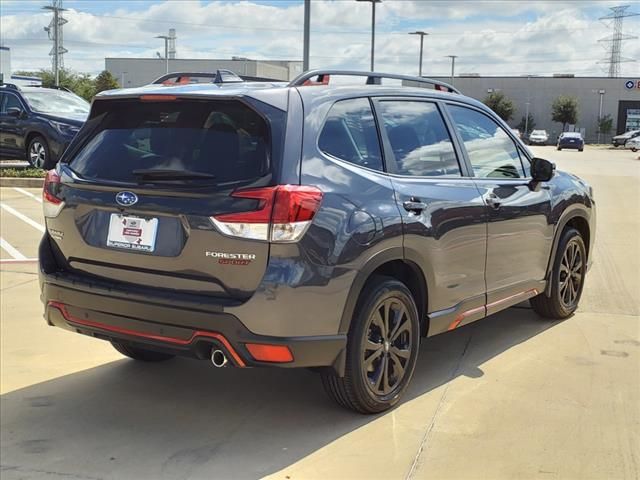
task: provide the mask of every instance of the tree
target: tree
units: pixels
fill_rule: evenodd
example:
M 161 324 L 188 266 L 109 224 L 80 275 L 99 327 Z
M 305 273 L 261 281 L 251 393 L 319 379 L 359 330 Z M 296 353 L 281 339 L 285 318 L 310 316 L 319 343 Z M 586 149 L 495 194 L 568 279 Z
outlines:
M 95 92 L 96 94 L 103 91 L 113 89 L 119 88 L 119 84 L 110 72 L 104 69 L 95 79 Z
M 501 92 L 492 92 L 485 98 L 483 103 L 491 109 L 501 118 L 506 122 L 512 118 L 515 111 L 515 108 L 512 101 Z
M 554 101 L 552 105 L 552 120 L 563 124 L 562 131 L 564 132 L 567 124 L 576 124 L 578 116 L 578 102 L 575 97 L 563 96 L 559 96 Z
M 612 129 L 613 125 L 613 121 L 612 116 L 608 114 L 604 116 L 598 121 L 598 126 L 599 132 L 605 134 L 605 135 L 610 133 Z
M 535 121 L 532 115 L 529 112 L 528 117 L 528 123 L 524 116 L 522 117 L 520 122 L 516 127 L 517 129 L 521 131 L 523 136 L 528 136 L 532 130 L 534 130 L 536 125 Z M 526 132 L 525 129 L 525 125 L 526 127 Z
M 89 101 L 92 99 L 96 92 L 94 79 L 88 74 L 84 73 L 77 73 L 67 69 L 60 69 L 59 74 L 59 86 L 67 89 Z M 24 71 L 15 73 L 29 76 L 40 77 L 43 87 L 52 88 L 55 84 L 55 73 L 51 70 L 42 69 L 37 72 L 30 72 Z

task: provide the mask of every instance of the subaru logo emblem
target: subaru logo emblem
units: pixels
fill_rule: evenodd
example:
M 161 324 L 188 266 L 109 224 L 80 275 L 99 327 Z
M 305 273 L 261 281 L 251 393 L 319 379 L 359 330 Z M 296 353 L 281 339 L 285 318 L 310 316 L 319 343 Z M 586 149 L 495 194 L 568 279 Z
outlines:
M 138 202 L 138 198 L 136 194 L 132 192 L 126 191 L 121 191 L 116 196 L 116 201 L 119 205 L 124 206 L 130 206 L 135 204 Z

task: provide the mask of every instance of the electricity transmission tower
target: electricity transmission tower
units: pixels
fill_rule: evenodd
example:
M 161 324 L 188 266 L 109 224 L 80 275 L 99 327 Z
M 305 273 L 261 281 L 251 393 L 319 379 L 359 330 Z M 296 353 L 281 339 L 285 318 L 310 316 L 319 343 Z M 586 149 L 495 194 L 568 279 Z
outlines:
M 611 44 L 608 49 L 609 53 L 609 58 L 598 62 L 608 64 L 608 76 L 612 78 L 618 77 L 620 73 L 620 63 L 625 62 L 631 62 L 635 60 L 621 57 L 622 41 L 639 38 L 635 36 L 624 34 L 622 30 L 623 23 L 623 19 L 627 17 L 636 16 L 640 14 L 625 11 L 629 8 L 629 5 L 622 6 L 610 7 L 612 13 L 599 19 L 605 21 L 612 20 L 611 24 L 614 31 L 612 35 L 600 39 L 599 42 L 607 42 Z
M 53 46 L 49 54 L 52 58 L 52 68 L 55 78 L 55 85 L 59 86 L 59 70 L 64 67 L 63 55 L 69 51 L 63 47 L 63 25 L 69 22 L 66 19 L 62 17 L 61 12 L 66 11 L 62 6 L 62 0 L 51 0 L 51 5 L 42 7 L 42 8 L 53 12 L 53 17 L 48 27 L 44 27 L 44 29 L 48 34 L 49 39 L 53 42 Z

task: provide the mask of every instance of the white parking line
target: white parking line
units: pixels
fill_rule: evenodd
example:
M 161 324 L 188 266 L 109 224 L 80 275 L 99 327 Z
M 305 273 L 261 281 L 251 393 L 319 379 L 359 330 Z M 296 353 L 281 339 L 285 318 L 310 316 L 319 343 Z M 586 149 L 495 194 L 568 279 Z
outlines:
M 9 206 L 1 202 L 0 203 L 0 207 L 4 210 L 22 220 L 26 223 L 33 227 L 41 232 L 45 232 L 45 227 L 39 223 L 38 223 L 26 216 Z
M 26 260 L 27 258 L 14 247 L 4 239 L 5 238 L 0 237 L 0 247 L 8 253 L 15 260 Z
M 14 190 L 22 194 L 30 197 L 37 201 L 37 202 L 42 203 L 42 198 L 22 188 L 18 187 L 13 187 Z

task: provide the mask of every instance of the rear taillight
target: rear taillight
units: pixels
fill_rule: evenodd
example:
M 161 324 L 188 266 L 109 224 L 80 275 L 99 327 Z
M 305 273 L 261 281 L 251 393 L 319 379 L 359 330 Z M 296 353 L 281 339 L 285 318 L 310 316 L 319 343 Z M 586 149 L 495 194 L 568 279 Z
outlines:
M 304 235 L 320 205 L 322 198 L 322 193 L 317 187 L 288 185 L 237 190 L 230 195 L 235 198 L 242 198 L 259 200 L 258 208 L 252 211 L 217 215 L 210 218 L 220 232 L 227 235 L 250 239 L 284 243 L 297 241 Z
M 44 217 L 51 218 L 57 217 L 64 206 L 64 202 L 60 197 L 60 177 L 55 170 L 49 170 L 45 177 L 43 189 L 43 207 Z

